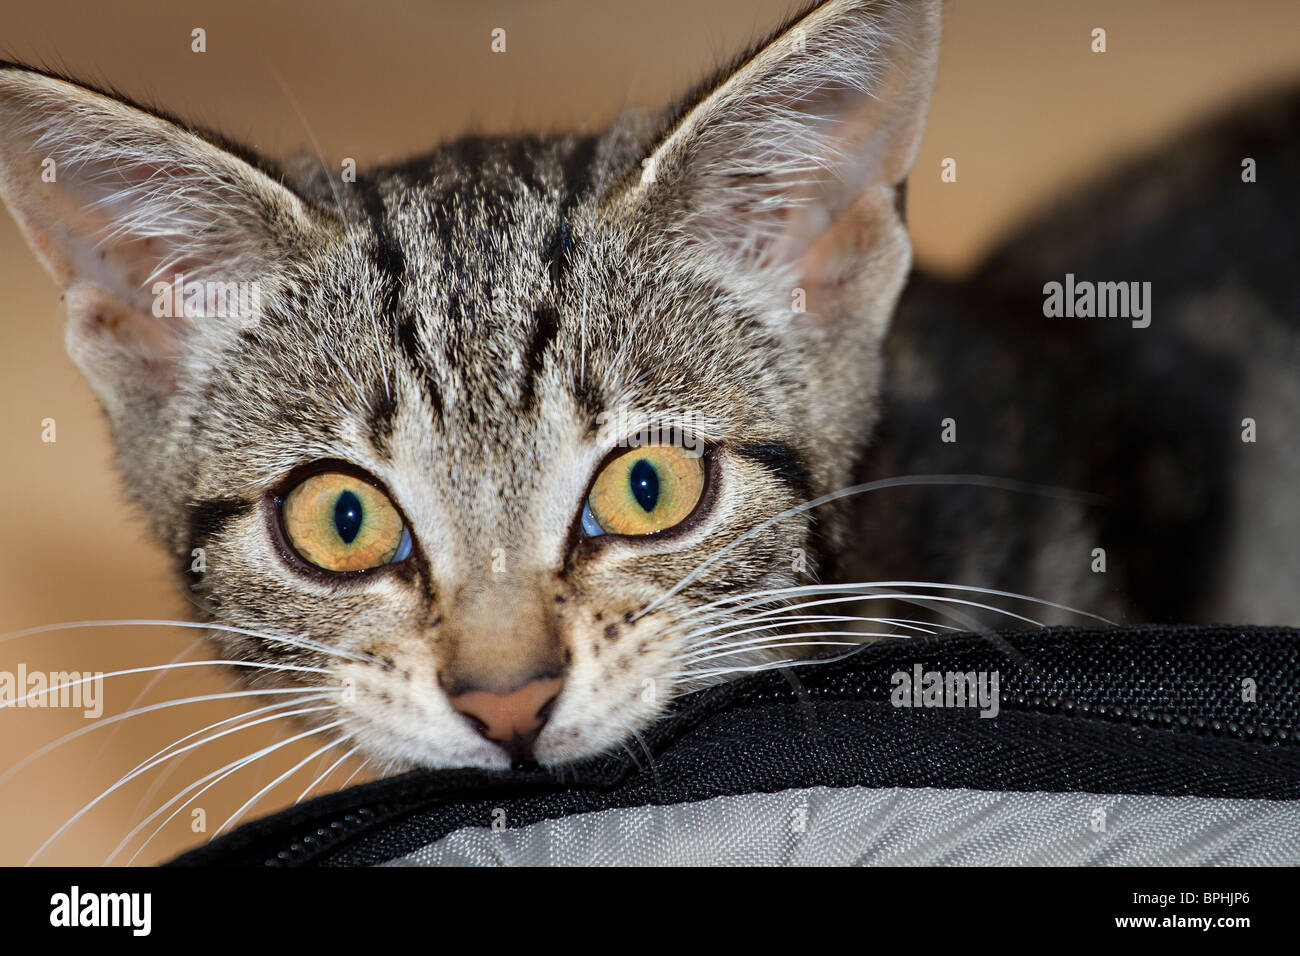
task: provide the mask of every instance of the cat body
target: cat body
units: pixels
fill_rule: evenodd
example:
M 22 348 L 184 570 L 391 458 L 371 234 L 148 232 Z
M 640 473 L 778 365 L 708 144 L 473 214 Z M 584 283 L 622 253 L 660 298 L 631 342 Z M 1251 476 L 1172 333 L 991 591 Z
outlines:
M 1300 186 L 1291 171 L 1300 169 L 1300 93 L 1291 90 L 1221 117 L 1140 160 L 1126 164 L 1041 215 L 998 250 L 969 278 L 951 282 L 916 275 L 902 299 L 886 347 L 886 411 L 856 478 L 863 482 L 899 474 L 973 473 L 1003 476 L 1098 496 L 1095 502 L 968 488 L 903 488 L 857 498 L 853 522 L 868 543 L 845 572 L 851 580 L 898 579 L 945 581 L 1031 594 L 1123 622 L 1289 625 L 1300 619 L 1300 498 L 1300 282 L 1292 265 L 1300 253 Z M 1046 287 L 1072 274 L 1083 280 L 1150 282 L 1153 306 L 1145 328 L 1125 317 L 1045 316 Z M 1078 621 L 1066 612 L 1048 608 L 1036 620 Z M 955 419 L 955 442 L 941 440 L 946 418 Z

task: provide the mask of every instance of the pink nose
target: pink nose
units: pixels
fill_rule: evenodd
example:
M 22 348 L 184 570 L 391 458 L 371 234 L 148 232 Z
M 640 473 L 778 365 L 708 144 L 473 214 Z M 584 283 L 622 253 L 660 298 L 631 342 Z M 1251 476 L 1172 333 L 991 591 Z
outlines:
M 483 736 L 500 744 L 517 759 L 531 759 L 531 746 L 550 715 L 553 703 L 563 686 L 563 677 L 547 677 L 535 679 L 509 692 L 499 693 L 483 690 L 469 690 L 448 698 L 454 709 L 471 719 L 477 729 Z

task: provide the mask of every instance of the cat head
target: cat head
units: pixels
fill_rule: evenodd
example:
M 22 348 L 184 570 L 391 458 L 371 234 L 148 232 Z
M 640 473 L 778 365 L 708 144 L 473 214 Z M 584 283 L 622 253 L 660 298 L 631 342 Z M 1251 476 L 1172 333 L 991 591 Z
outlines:
M 938 51 L 937 2 L 828 2 L 794 21 L 665 116 L 627 115 L 598 137 L 467 138 L 405 163 L 346 177 L 311 161 L 280 168 L 212 136 L 111 96 L 21 67 L 0 68 L 0 189 L 39 258 L 63 288 L 69 350 L 106 409 L 126 486 L 178 563 L 186 591 L 214 622 L 213 638 L 255 687 L 318 683 L 332 694 L 320 722 L 387 766 L 508 766 L 512 760 L 571 761 L 616 746 L 683 693 L 792 653 L 790 634 L 743 627 L 743 595 L 809 582 L 836 529 L 799 505 L 842 486 L 874 423 L 882 338 L 911 261 L 900 195 L 920 139 Z

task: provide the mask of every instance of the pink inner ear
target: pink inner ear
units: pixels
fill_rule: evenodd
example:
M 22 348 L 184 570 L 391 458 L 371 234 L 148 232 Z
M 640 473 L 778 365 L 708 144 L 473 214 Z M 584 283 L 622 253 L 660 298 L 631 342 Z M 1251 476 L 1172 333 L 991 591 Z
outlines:
M 152 285 L 156 280 L 171 281 L 177 273 L 195 274 L 206 264 L 182 251 L 185 245 L 196 240 L 205 225 L 192 219 L 168 185 L 175 184 L 178 192 L 194 189 L 185 177 L 193 174 L 179 164 L 148 163 L 110 164 L 106 162 L 80 164 L 65 171 L 66 188 L 62 191 L 62 222 L 67 223 L 65 238 L 77 274 L 69 278 L 98 282 L 120 299 L 145 305 L 153 301 Z
M 801 286 L 806 291 L 806 310 L 812 323 L 829 328 L 846 315 L 852 315 L 861 308 L 863 300 L 869 295 L 872 271 L 885 261 L 907 253 L 906 231 L 897 212 L 894 189 L 874 188 L 858 196 L 833 224 L 820 231 L 797 259 L 794 267 Z
M 204 263 L 178 253 L 184 238 L 184 223 L 170 221 L 163 205 L 167 198 L 166 186 L 147 191 L 132 179 L 163 175 L 163 170 L 144 168 L 125 170 L 103 163 L 69 164 L 57 169 L 56 182 L 31 181 L 20 184 L 26 200 L 15 204 L 32 245 L 60 284 L 92 283 L 108 291 L 117 299 L 146 308 L 152 300 L 151 283 L 162 269 L 170 280 L 175 271 L 197 272 Z M 151 210 L 146 205 L 151 202 L 161 207 Z
M 67 342 L 70 354 L 105 401 L 110 402 L 123 393 L 122 383 L 130 381 L 134 394 L 163 399 L 175 390 L 177 366 L 183 339 L 180 321 L 155 318 L 152 313 L 122 302 L 100 287 L 88 284 L 75 284 L 65 295 L 64 300 L 68 319 Z

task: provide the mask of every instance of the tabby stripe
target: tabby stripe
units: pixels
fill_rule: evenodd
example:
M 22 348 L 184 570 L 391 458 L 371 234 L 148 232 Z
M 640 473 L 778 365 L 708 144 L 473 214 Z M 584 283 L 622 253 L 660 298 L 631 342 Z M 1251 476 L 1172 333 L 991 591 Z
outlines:
M 815 496 L 810 474 L 803 455 L 790 445 L 779 441 L 742 443 L 732 449 L 736 454 L 764 467 L 789 487 L 801 502 L 811 501 Z M 832 580 L 836 570 L 836 558 L 826 533 L 825 522 L 826 514 L 820 509 L 813 509 L 808 515 L 808 531 L 805 543 L 808 550 L 808 573 L 815 578 L 822 576 Z
M 404 251 L 388 229 L 387 212 L 376 183 L 368 179 L 357 179 L 356 186 L 369 220 L 375 239 L 374 247 L 370 251 L 371 257 L 380 271 L 387 279 L 382 306 L 384 316 L 395 321 L 401 289 L 406 279 L 407 265 Z
M 370 179 L 357 179 L 356 186 L 375 239 L 373 248 L 369 252 L 379 272 L 386 279 L 380 299 L 378 311 L 384 325 L 395 328 L 400 345 L 404 321 L 399 314 L 401 290 L 406 280 L 407 264 L 405 253 L 388 228 L 387 212 L 376 182 Z M 368 424 L 373 446 L 386 455 L 393 429 L 396 407 L 389 388 L 380 389 L 372 402 Z M 383 348 L 386 343 L 380 342 L 378 346 Z
M 432 368 L 419 341 L 415 316 L 405 313 L 399 319 L 397 327 L 397 339 L 399 347 L 413 373 L 422 380 L 436 416 L 441 418 L 443 411 L 443 401 L 439 384 L 432 374 Z
M 571 216 L 573 208 L 594 186 L 593 169 L 596 147 L 596 138 L 585 138 L 578 141 L 563 160 L 564 194 L 559 206 L 555 231 L 547 249 L 548 271 L 553 288 L 558 292 L 567 280 L 571 268 L 577 241 L 572 229 Z
M 187 579 L 191 576 L 192 551 L 203 546 L 223 533 L 231 522 L 250 513 L 253 507 L 252 503 L 243 499 L 227 498 L 216 498 L 190 503 L 187 507 L 187 538 L 189 545 L 186 553 L 180 556 L 182 577 Z
M 782 481 L 797 495 L 801 502 L 812 500 L 814 496 L 809 472 L 802 455 L 789 444 L 777 441 L 745 443 L 734 447 L 733 452 L 764 467 Z
M 546 351 L 555 339 L 558 332 L 559 318 L 558 313 L 549 306 L 541 306 L 535 310 L 535 326 L 524 359 L 524 366 L 521 385 L 521 407 L 526 408 L 531 407 L 535 400 L 536 392 L 536 379 L 543 366 Z

